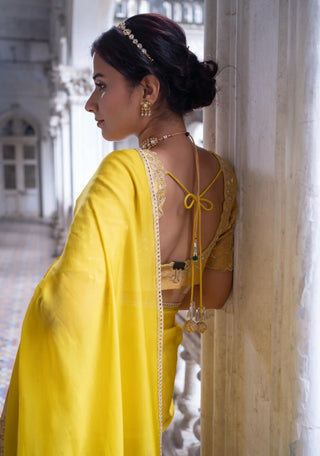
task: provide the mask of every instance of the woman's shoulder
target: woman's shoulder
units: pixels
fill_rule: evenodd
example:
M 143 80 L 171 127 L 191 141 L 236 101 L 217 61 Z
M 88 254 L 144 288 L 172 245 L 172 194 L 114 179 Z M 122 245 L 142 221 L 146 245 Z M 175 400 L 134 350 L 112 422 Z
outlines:
M 237 190 L 237 181 L 235 173 L 232 166 L 228 160 L 215 152 L 215 151 L 197 147 L 201 159 L 202 155 L 202 160 L 203 168 L 205 172 L 204 174 L 213 173 L 212 175 L 215 176 L 219 173 L 221 168 L 224 178 L 224 183 L 225 193 L 230 193 L 236 194 Z M 213 161 L 213 167 L 211 166 Z
M 95 182 L 108 180 L 121 182 L 121 179 L 138 179 L 144 170 L 144 166 L 139 151 L 136 149 L 123 149 L 117 150 L 111 152 L 103 158 L 91 180 Z
M 217 161 L 222 169 L 223 172 L 227 172 L 234 175 L 235 177 L 235 174 L 233 168 L 231 164 L 227 159 L 215 152 L 215 151 L 198 147 L 198 151 L 199 150 L 203 153 L 207 154 L 208 156 L 215 157 Z
M 88 182 L 77 199 L 75 213 L 85 200 L 95 198 L 102 194 L 107 190 L 108 191 L 112 190 L 116 193 L 121 192 L 132 192 L 133 183 L 140 182 L 144 168 L 138 152 L 136 149 L 123 149 L 121 150 L 115 150 L 104 157 L 100 163 L 97 169 Z
M 137 149 L 122 149 L 118 150 L 115 150 L 106 155 L 102 160 L 97 170 L 97 172 L 104 170 L 106 166 L 109 166 L 115 164 L 121 164 L 125 166 L 130 164 L 130 166 L 133 161 L 138 161 L 139 154 Z
M 216 158 L 219 163 L 221 169 L 224 176 L 224 182 L 225 192 L 230 194 L 231 193 L 235 198 L 235 196 L 237 192 L 237 180 L 233 167 L 229 161 L 225 158 L 213 151 L 207 151 Z

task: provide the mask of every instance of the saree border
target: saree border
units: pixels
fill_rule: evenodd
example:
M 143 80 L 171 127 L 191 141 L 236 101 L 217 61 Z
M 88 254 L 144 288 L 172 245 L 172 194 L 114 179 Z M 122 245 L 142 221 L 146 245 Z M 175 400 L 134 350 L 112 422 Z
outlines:
M 157 344 L 158 346 L 157 360 L 158 374 L 158 393 L 159 415 L 159 430 L 160 456 L 162 453 L 162 428 L 163 430 L 162 419 L 163 412 L 162 401 L 163 375 L 163 328 L 164 322 L 161 283 L 161 259 L 160 242 L 159 219 L 159 215 L 158 200 L 155 185 L 153 178 L 153 174 L 150 163 L 144 150 L 139 147 L 137 150 L 145 166 L 147 176 L 148 180 L 153 212 L 153 218 L 155 241 L 156 274 L 157 300 L 158 322 Z

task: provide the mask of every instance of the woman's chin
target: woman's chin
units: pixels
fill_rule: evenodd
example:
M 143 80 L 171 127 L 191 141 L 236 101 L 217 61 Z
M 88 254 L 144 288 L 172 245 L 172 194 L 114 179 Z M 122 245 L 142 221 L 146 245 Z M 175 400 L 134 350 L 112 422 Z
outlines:
M 111 132 L 107 132 L 102 129 L 101 134 L 102 132 L 102 136 L 105 140 L 110 141 L 115 141 L 114 137 L 115 136 L 109 133 Z
M 127 135 L 113 134 L 109 132 L 102 130 L 102 135 L 105 140 L 110 142 L 114 142 L 121 141 L 127 137 L 129 136 Z
M 102 131 L 102 136 L 105 140 L 110 141 L 112 140 L 108 138 L 110 137 L 105 133 Z

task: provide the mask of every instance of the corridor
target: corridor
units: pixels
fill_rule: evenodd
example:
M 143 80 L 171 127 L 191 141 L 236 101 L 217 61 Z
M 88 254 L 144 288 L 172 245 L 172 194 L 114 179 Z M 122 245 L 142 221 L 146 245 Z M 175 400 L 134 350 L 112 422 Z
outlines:
M 52 254 L 53 250 L 53 241 L 50 236 L 50 227 L 43 223 L 0 220 L 0 412 L 2 410 L 19 342 L 23 318 L 35 287 L 42 277 L 53 260 Z

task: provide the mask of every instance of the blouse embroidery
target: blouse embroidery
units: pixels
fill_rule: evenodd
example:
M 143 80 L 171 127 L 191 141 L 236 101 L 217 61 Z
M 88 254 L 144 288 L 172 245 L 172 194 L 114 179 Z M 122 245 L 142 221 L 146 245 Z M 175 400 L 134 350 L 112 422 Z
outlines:
M 223 170 L 224 176 L 224 199 L 223 208 L 219 225 L 213 241 L 208 245 L 211 245 L 211 251 L 206 266 L 211 269 L 222 271 L 233 271 L 233 238 L 234 226 L 237 210 L 236 194 L 237 192 L 237 182 L 233 170 L 227 161 L 220 157 L 217 157 Z

